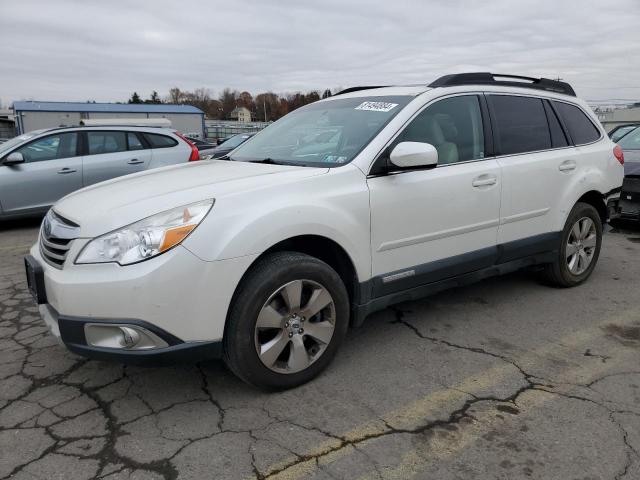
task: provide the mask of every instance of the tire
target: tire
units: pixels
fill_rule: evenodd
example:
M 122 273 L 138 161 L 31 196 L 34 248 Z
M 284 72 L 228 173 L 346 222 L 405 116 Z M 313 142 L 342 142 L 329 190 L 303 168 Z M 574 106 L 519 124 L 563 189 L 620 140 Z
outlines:
M 603 228 L 599 214 L 595 208 L 590 204 L 579 202 L 574 206 L 569 215 L 562 233 L 558 257 L 553 263 L 545 265 L 543 272 L 546 280 L 553 285 L 566 288 L 577 286 L 587 280 L 595 268 L 601 248 Z M 585 238 L 578 238 L 584 235 L 585 225 L 590 227 Z M 573 228 L 578 224 L 577 231 Z
M 269 390 L 282 390 L 298 386 L 311 380 L 327 367 L 335 355 L 347 332 L 350 312 L 348 294 L 340 276 L 328 265 L 315 257 L 295 252 L 276 252 L 261 259 L 248 271 L 234 294 L 227 319 L 223 344 L 223 359 L 230 369 L 244 381 L 257 387 Z M 296 298 L 301 299 L 296 307 Z

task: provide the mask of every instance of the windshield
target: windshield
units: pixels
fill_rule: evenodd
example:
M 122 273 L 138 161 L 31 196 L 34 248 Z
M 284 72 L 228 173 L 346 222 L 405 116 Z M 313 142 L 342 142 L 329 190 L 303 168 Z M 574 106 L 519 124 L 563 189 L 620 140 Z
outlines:
M 633 131 L 627 134 L 618 141 L 618 145 L 624 150 L 636 150 L 640 149 L 640 126 Z
M 617 129 L 612 133 L 610 138 L 614 142 L 616 142 L 623 137 L 628 133 L 638 127 L 637 125 L 629 125 L 631 126 L 627 126 L 621 127 Z
M 233 136 L 228 139 L 221 144 L 220 147 L 225 149 L 230 148 L 234 148 L 238 146 L 251 137 L 251 135 L 243 134 L 240 134 Z
M 265 129 L 235 150 L 231 156 L 232 161 L 266 161 L 277 163 L 307 166 L 338 166 L 350 162 L 374 137 L 413 97 L 409 96 L 368 97 L 335 99 L 314 103 L 294 111 Z
M 43 130 L 39 130 L 37 131 L 33 131 L 13 138 L 5 142 L 0 144 L 0 157 L 3 157 L 5 153 L 12 149 L 16 146 L 40 134 Z

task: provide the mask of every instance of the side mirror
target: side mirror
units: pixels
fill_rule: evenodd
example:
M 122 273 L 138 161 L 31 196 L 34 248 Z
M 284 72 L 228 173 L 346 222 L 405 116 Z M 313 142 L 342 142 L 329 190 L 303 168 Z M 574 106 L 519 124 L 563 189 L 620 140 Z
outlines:
M 13 152 L 7 156 L 2 163 L 3 165 L 7 165 L 8 166 L 22 163 L 26 162 L 21 152 Z
M 402 142 L 395 146 L 390 155 L 390 160 L 393 165 L 402 168 L 415 168 L 436 166 L 438 162 L 438 153 L 435 147 L 431 144 L 419 142 Z

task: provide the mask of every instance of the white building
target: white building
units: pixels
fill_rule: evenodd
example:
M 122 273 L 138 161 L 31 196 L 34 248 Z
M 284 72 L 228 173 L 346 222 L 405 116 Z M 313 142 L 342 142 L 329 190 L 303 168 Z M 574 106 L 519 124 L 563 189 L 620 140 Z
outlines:
M 251 122 L 251 114 L 250 110 L 245 107 L 236 107 L 230 114 L 230 118 L 236 120 L 240 122 Z

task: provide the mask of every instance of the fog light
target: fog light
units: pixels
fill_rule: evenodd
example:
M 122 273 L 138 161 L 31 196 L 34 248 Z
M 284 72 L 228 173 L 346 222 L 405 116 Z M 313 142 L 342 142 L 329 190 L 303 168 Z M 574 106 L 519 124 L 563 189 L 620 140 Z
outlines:
M 88 345 L 97 347 L 130 350 L 144 350 L 167 347 L 168 343 L 149 330 L 138 325 L 128 324 L 86 323 L 84 326 L 85 338 Z

